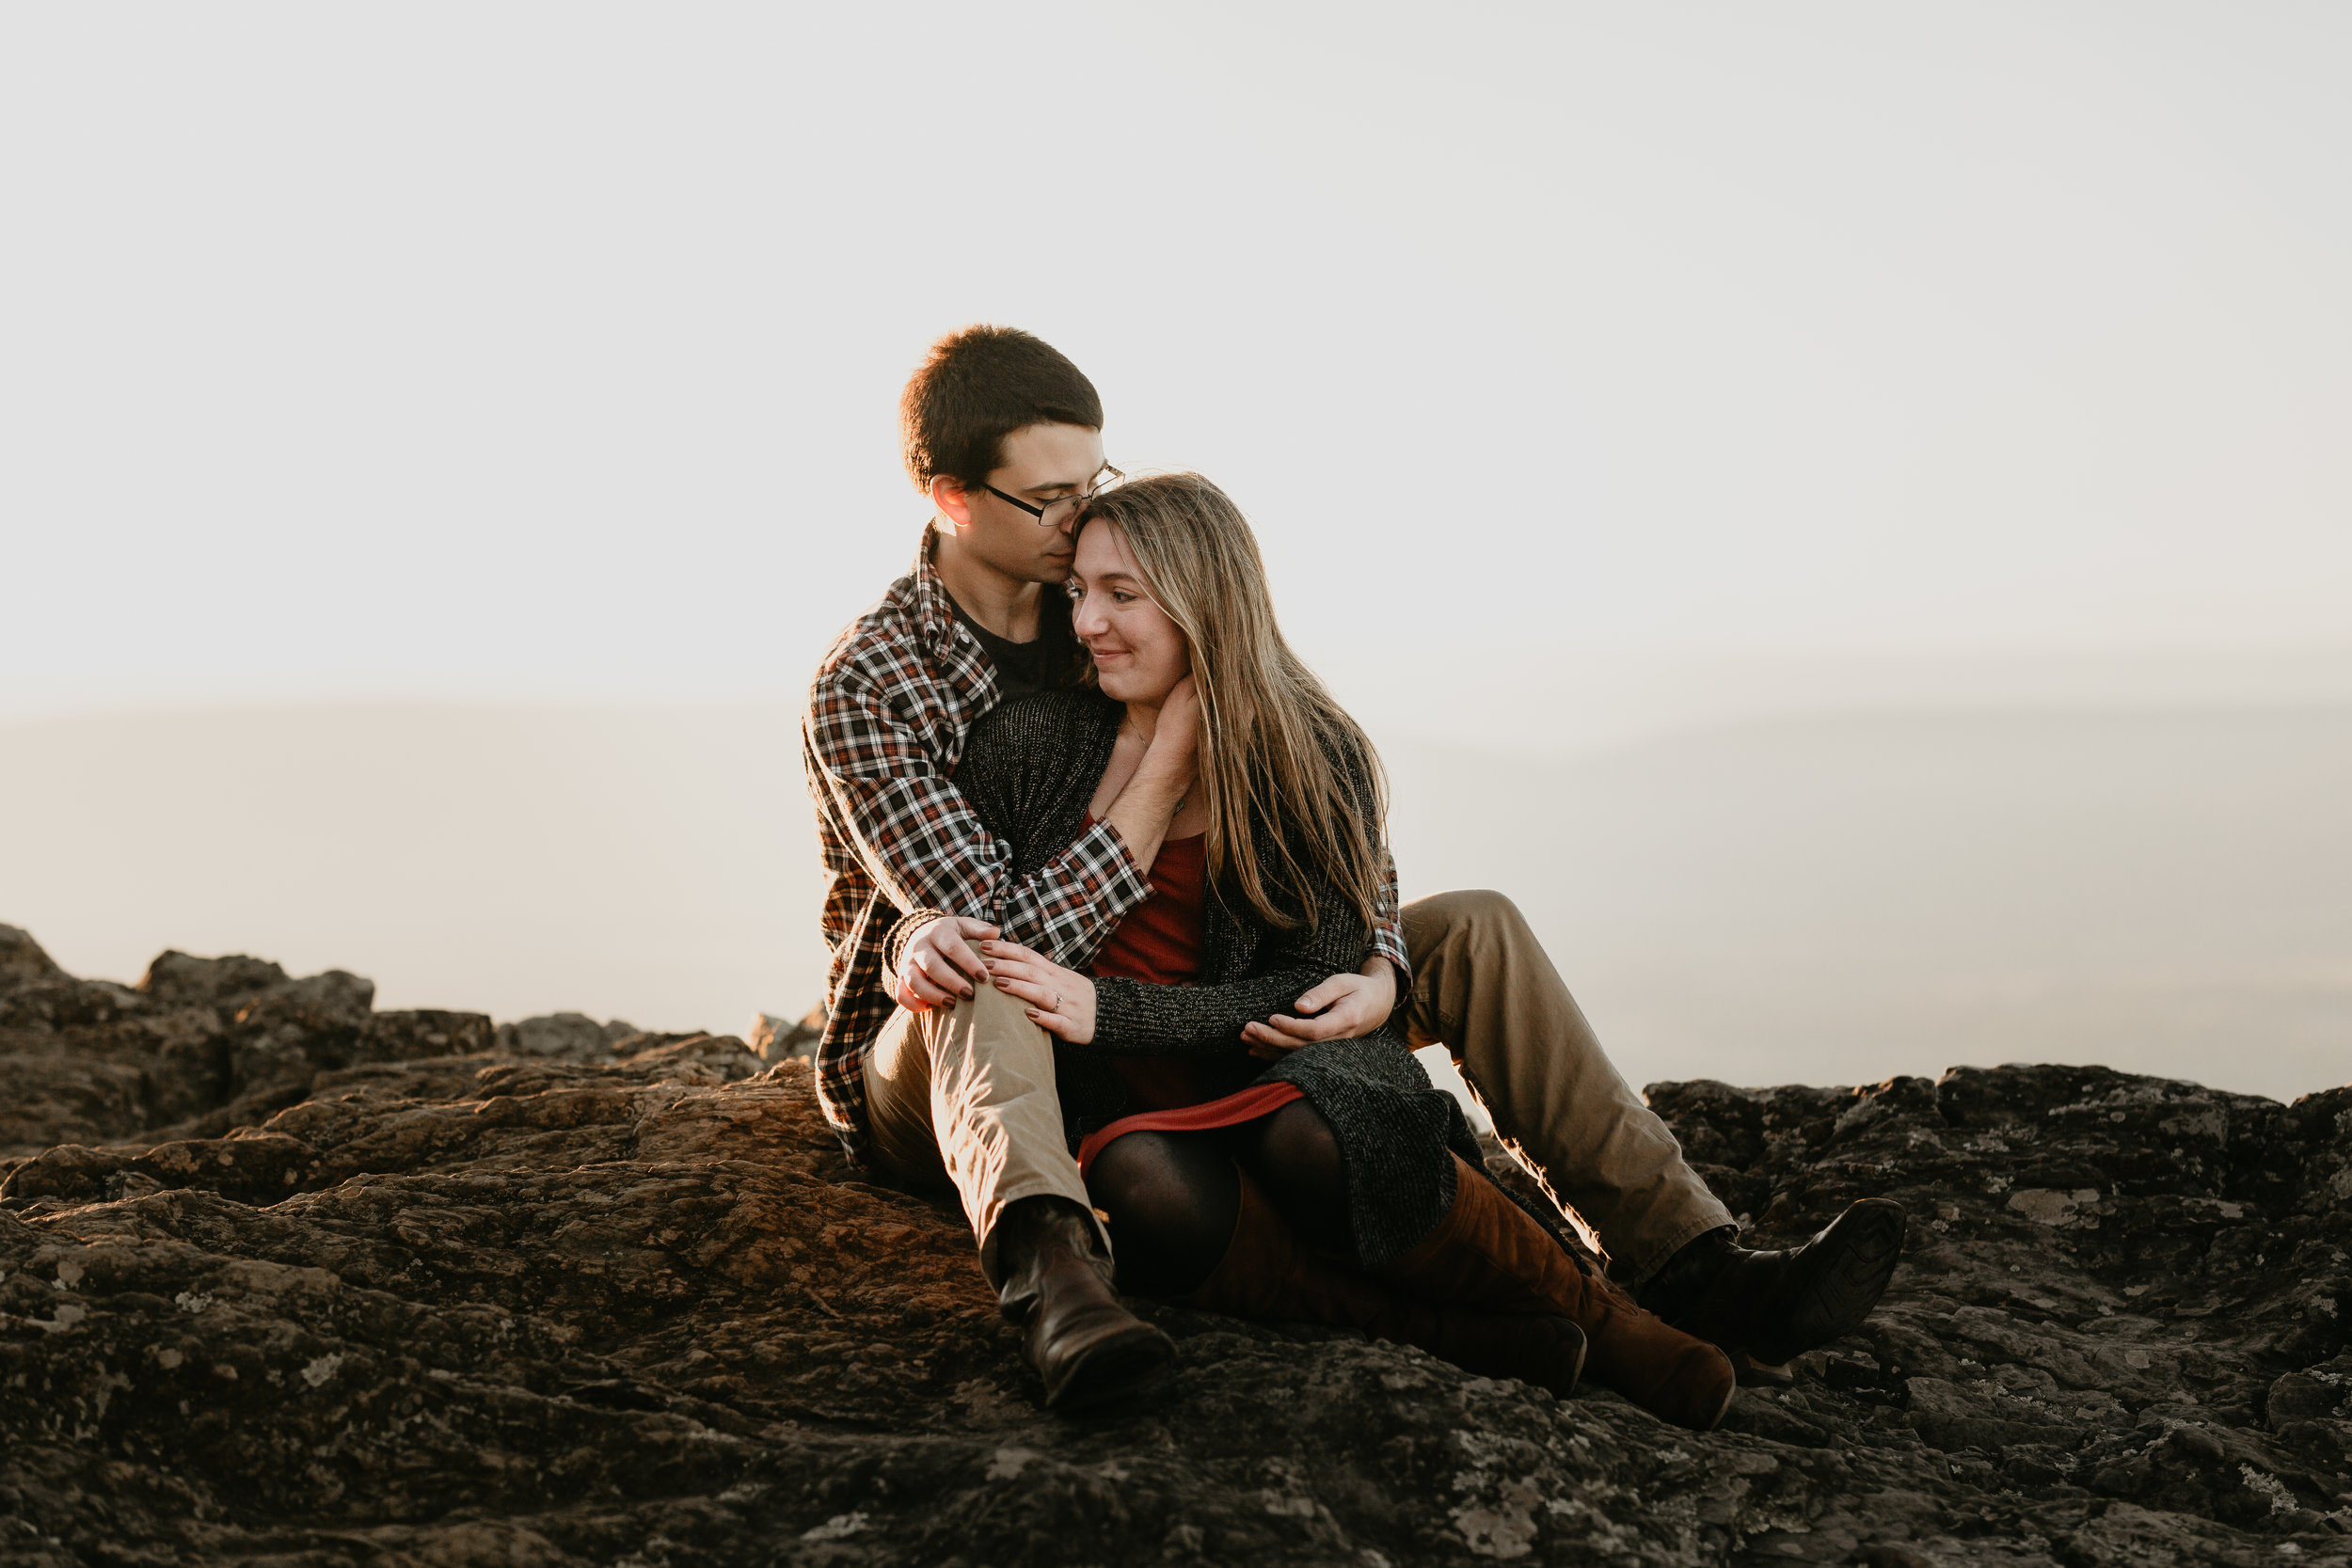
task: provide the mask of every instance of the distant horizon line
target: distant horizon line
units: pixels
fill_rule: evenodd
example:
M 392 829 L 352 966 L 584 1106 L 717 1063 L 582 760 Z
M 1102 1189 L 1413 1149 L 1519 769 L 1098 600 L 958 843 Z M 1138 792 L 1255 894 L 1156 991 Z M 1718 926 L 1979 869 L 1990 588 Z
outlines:
M 1538 744 L 1533 737 L 1488 735 L 1473 746 L 1438 724 L 1422 724 L 1391 710 L 1359 712 L 1383 746 L 1442 746 L 1451 750 L 1565 759 L 1710 736 L 1785 728 L 1975 721 L 2220 720 L 2237 718 L 2352 718 L 2352 689 L 2326 693 L 1956 695 L 1754 704 L 1629 724 L 1601 714 L 1584 715 L 1584 725 Z M 0 709 L 0 737 L 92 726 L 337 717 L 618 719 L 704 718 L 738 713 L 796 718 L 804 702 L 801 694 L 771 693 L 711 698 L 581 699 L 367 695 L 257 700 L 11 715 Z
M 2344 684 L 2323 700 L 2352 698 L 2352 639 L 2254 643 L 2176 642 L 2130 644 L 1910 645 L 1856 642 L 1805 646 L 1704 645 L 1548 639 L 1454 640 L 1436 657 L 1393 643 L 1338 660 L 1309 638 L 1297 638 L 1303 655 L 1328 677 L 1348 665 L 1457 664 L 1475 657 L 1527 661 L 1531 673 L 1557 674 L 1560 663 L 1583 664 L 1590 678 L 1608 686 L 1629 665 L 1644 672 L 1692 673 L 1710 669 L 1807 671 L 1865 668 L 1880 676 L 2063 667 L 2082 672 L 2197 668 L 2243 672 L 2294 668 L 2306 676 L 2322 670 Z M 134 693 L 116 681 L 65 683 L 81 690 L 12 690 L 0 680 L 0 727 L 65 719 L 358 705 L 395 706 L 617 708 L 704 708 L 802 702 L 805 678 L 737 684 L 662 682 L 588 688 L 576 683 L 501 679 L 489 690 L 460 689 L 461 676 L 362 676 L 331 685 L 285 685 L 239 679 L 162 684 L 178 689 L 163 694 Z M 2309 701 L 2310 690 L 2275 693 L 2293 701 Z

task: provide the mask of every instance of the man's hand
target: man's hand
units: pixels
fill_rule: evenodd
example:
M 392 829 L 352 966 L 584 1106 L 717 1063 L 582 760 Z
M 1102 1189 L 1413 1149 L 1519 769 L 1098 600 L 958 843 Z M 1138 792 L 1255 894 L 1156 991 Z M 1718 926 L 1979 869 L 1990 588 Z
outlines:
M 996 988 L 1026 1004 L 1026 1015 L 1051 1035 L 1073 1044 L 1089 1043 L 1094 1035 L 1096 997 L 1092 978 L 1055 963 L 1022 944 L 1000 941 L 984 941 L 978 944 Z
M 970 943 L 1000 936 L 1000 927 L 977 919 L 945 915 L 921 927 L 907 943 L 894 987 L 894 998 L 910 1011 L 920 1012 L 973 997 L 975 986 L 986 976 L 986 967 Z
M 1170 822 L 1195 783 L 1198 751 L 1199 701 L 1194 677 L 1186 674 L 1164 700 L 1154 734 L 1136 769 L 1106 811 L 1105 821 L 1120 839 L 1138 870 L 1149 874 Z
M 1274 1061 L 1303 1045 L 1327 1039 L 1359 1037 L 1373 1031 L 1388 1019 L 1396 1002 L 1396 972 L 1384 958 L 1369 959 L 1363 972 L 1333 975 L 1297 998 L 1296 1011 L 1312 1017 L 1277 1015 L 1264 1022 L 1253 1022 L 1245 1027 L 1242 1037 L 1251 1044 L 1250 1055 Z
M 1150 750 L 1189 765 L 1197 757 L 1200 709 L 1196 677 L 1188 673 L 1178 681 L 1162 703 Z

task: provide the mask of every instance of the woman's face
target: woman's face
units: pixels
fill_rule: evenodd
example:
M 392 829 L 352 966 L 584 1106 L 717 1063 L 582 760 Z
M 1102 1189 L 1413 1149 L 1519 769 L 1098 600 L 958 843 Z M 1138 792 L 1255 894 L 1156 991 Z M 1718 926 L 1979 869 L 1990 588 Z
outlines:
M 1120 702 L 1157 705 L 1191 670 L 1185 640 L 1175 624 L 1146 593 L 1143 576 L 1117 525 L 1099 521 L 1085 527 L 1079 535 L 1073 569 L 1074 630 L 1092 655 L 1104 693 Z

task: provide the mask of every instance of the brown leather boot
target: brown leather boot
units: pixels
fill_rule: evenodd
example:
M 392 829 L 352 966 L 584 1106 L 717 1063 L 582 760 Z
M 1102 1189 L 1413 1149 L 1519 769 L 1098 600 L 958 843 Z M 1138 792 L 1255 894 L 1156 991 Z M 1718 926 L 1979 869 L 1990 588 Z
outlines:
M 1110 1283 L 1110 1261 L 1099 1255 L 1091 1221 L 1069 1199 L 1027 1198 L 1009 1206 L 998 1223 L 999 1304 L 1006 1318 L 1025 1325 L 1024 1354 L 1043 1381 L 1047 1408 L 1075 1409 L 1122 1397 L 1174 1357 L 1174 1344 L 1165 1333 L 1121 1307 Z
M 1273 1321 L 1308 1321 L 1359 1329 L 1371 1337 L 1415 1346 L 1479 1376 L 1518 1378 L 1565 1398 L 1572 1391 L 1585 1357 L 1585 1335 L 1572 1321 L 1539 1309 L 1518 1314 L 1486 1313 L 1419 1301 L 1388 1289 L 1359 1272 L 1326 1260 L 1307 1250 L 1251 1178 L 1240 1172 L 1241 1203 L 1232 1238 L 1223 1258 L 1205 1282 L 1183 1299 L 1184 1305 L 1241 1317 Z
M 1552 1237 L 1485 1176 L 1456 1156 L 1457 1193 L 1453 1206 L 1434 1232 L 1411 1251 L 1374 1274 L 1420 1296 L 1506 1312 L 1544 1311 L 1565 1317 L 1583 1330 L 1588 1345 L 1586 1374 L 1662 1418 L 1698 1431 L 1711 1430 L 1726 1412 L 1737 1390 L 1735 1369 L 1718 1347 L 1675 1329 L 1598 1276 L 1585 1274 Z

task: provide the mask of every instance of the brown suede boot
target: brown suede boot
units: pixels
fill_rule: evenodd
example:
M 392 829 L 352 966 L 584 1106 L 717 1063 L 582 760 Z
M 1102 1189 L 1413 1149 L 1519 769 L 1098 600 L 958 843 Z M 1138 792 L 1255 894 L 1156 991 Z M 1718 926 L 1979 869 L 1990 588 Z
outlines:
M 1251 1178 L 1239 1172 L 1241 1201 L 1233 1235 L 1223 1258 L 1206 1282 L 1182 1299 L 1184 1305 L 1240 1317 L 1272 1321 L 1306 1321 L 1356 1328 L 1374 1338 L 1412 1345 L 1480 1376 L 1518 1378 L 1564 1398 L 1572 1391 L 1585 1357 L 1585 1337 L 1575 1323 L 1538 1308 L 1517 1314 L 1487 1313 L 1419 1301 L 1388 1289 L 1359 1272 L 1326 1260 L 1306 1250 Z
M 1727 1410 L 1738 1387 L 1733 1366 L 1718 1347 L 1671 1327 L 1603 1279 L 1584 1273 L 1559 1243 L 1485 1176 L 1455 1156 L 1458 1194 L 1436 1231 L 1403 1257 L 1373 1273 L 1416 1295 L 1506 1312 L 1543 1311 L 1565 1317 L 1581 1328 L 1588 1341 L 1587 1375 L 1662 1418 L 1701 1432 L 1714 1428 Z

